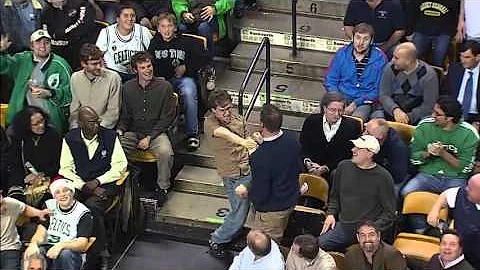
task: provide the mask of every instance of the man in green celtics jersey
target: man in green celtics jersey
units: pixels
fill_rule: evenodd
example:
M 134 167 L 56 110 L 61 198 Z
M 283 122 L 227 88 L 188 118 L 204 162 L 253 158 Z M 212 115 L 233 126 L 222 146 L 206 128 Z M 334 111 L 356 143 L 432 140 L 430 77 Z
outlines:
M 400 193 L 404 196 L 415 191 L 425 191 L 439 194 L 449 188 L 461 186 L 465 184 L 467 178 L 472 170 L 479 136 L 475 128 L 461 119 L 462 115 L 462 108 L 460 103 L 453 97 L 442 96 L 437 101 L 433 108 L 432 117 L 422 120 L 416 128 L 410 148 L 411 152 L 410 162 L 417 167 L 419 173 L 406 184 Z M 423 233 L 426 227 L 426 221 L 424 217 L 417 217 L 415 216 L 410 219 L 410 225 L 415 232 L 419 233 Z
M 25 253 L 25 259 L 35 253 L 41 253 L 47 257 L 48 269 L 81 270 L 82 260 L 81 253 L 86 249 L 93 225 L 93 219 L 89 209 L 84 205 L 74 199 L 75 188 L 72 181 L 65 179 L 57 179 L 50 186 L 50 190 L 54 198 L 46 201 L 46 206 L 52 213 L 48 221 L 40 223 L 37 228 Z

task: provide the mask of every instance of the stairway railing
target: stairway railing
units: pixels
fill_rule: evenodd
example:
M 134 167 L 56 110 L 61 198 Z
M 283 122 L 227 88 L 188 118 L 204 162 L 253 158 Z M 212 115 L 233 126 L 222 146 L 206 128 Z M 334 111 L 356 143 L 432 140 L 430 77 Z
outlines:
M 292 13 L 292 20 L 291 18 L 292 24 L 292 55 L 293 57 L 297 56 L 297 13 L 297 0 L 292 0 L 292 10 L 291 15 Z
M 260 93 L 260 90 L 265 82 L 265 92 L 266 104 L 270 104 L 271 99 L 270 94 L 271 69 L 270 64 L 271 57 L 270 56 L 270 41 L 268 37 L 264 37 L 261 42 L 249 67 L 240 89 L 238 99 L 238 108 L 239 114 L 244 116 L 245 121 L 249 119 L 250 114 L 254 107 L 254 105 Z M 244 115 L 243 113 L 244 93 L 252 75 L 256 65 L 264 49 L 265 49 L 265 69 L 262 74 L 262 76 L 256 87 L 246 111 Z

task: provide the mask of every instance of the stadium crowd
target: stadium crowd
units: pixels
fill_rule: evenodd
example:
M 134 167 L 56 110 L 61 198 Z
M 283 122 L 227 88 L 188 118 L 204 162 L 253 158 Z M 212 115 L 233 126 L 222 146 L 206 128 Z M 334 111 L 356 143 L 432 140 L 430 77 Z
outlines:
M 227 35 L 227 17 L 234 12 L 240 17 L 244 7 L 254 5 L 254 1 L 216 0 L 127 1 L 75 0 L 2 0 L 0 7 L 0 50 L 1 98 L 8 103 L 5 126 L 1 128 L 1 228 L 0 269 L 20 269 L 21 260 L 25 269 L 108 269 L 110 252 L 105 216 L 114 202 L 131 156 L 140 151 L 149 151 L 156 160 L 157 178 L 150 188 L 152 198 L 162 205 L 168 198 L 174 155 L 172 134 L 177 125 L 179 106 L 184 116 L 184 145 L 191 151 L 198 150 L 202 131 L 215 154 L 216 165 L 231 207 L 222 225 L 211 234 L 209 245 L 211 255 L 219 259 L 233 258 L 229 246 L 245 225 L 251 229 L 247 236 L 247 247 L 234 258 L 230 269 L 334 269 L 338 266 L 330 252 L 344 253 L 344 269 L 406 269 L 412 265 L 393 243 L 398 232 L 398 219 L 409 196 L 420 191 L 439 195 L 427 215 L 407 215 L 404 230 L 428 236 L 434 228 L 440 228 L 438 253 L 422 266 L 426 269 L 480 269 L 480 154 L 478 150 L 480 121 L 480 21 L 474 12 L 480 10 L 480 0 L 351 0 L 344 18 L 344 33 L 351 41 L 335 53 L 325 76 L 325 90 L 319 112 L 306 117 L 299 138 L 282 129 L 283 113 L 274 105 L 264 105 L 260 114 L 261 130 L 249 131 L 244 117 L 235 113 L 232 98 L 225 90 L 215 90 L 215 43 Z M 296 234 L 289 252 L 282 251 L 287 226 L 294 216 L 299 199 L 315 188 L 316 183 L 299 185 L 300 174 L 308 174 L 326 182 L 329 189 L 323 224 L 308 224 L 320 228 L 320 235 Z M 15 223 L 20 215 L 31 218 L 34 232 L 28 239 L 21 239 Z M 439 218 L 444 208 L 449 208 L 449 220 Z M 208 102 L 201 103 L 202 88 L 207 90 Z M 407 140 L 399 127 L 412 130 Z

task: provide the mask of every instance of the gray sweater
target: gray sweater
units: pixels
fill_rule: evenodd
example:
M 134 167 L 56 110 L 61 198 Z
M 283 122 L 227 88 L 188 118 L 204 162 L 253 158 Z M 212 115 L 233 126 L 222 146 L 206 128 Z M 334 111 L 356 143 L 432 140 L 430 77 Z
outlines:
M 418 60 L 418 65 L 416 69 L 409 74 L 395 69 L 391 62 L 384 67 L 383 74 L 380 85 L 380 101 L 385 111 L 389 114 L 393 116 L 393 110 L 399 108 L 408 114 L 410 120 L 410 124 L 415 124 L 425 117 L 431 115 L 433 107 L 439 95 L 439 84 L 437 75 L 434 69 L 422 60 Z
M 395 219 L 395 197 L 392 177 L 386 169 L 378 165 L 371 169 L 361 169 L 354 164 L 349 160 L 344 160 L 338 164 L 337 168 L 334 174 L 333 185 L 328 204 L 328 209 L 327 213 L 335 216 L 337 220 L 347 224 L 356 224 L 361 221 L 368 219 L 373 220 L 382 231 L 389 228 L 393 223 Z

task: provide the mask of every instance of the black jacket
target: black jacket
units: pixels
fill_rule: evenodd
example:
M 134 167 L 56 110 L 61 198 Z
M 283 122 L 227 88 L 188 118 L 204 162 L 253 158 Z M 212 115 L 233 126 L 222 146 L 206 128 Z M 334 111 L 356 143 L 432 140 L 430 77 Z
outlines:
M 445 77 L 440 90 L 442 95 L 449 95 L 457 99 L 459 93 L 465 71 L 465 69 L 461 63 L 457 63 L 450 66 L 448 70 L 448 74 Z M 477 89 L 473 90 L 476 91 L 477 109 L 480 113 L 480 76 L 477 85 Z

